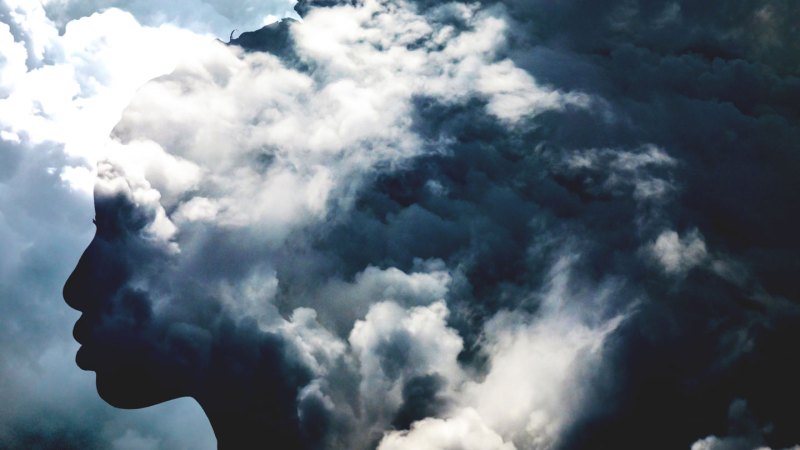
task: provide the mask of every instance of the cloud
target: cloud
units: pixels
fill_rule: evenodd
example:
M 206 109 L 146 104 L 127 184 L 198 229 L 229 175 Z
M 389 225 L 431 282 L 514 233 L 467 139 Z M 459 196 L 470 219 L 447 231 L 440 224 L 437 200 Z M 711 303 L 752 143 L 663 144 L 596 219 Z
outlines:
M 603 304 L 605 296 L 612 295 L 612 291 L 599 290 L 596 297 L 584 298 L 571 292 L 571 266 L 569 258 L 559 260 L 552 270 L 538 316 L 528 317 L 518 312 L 500 312 L 485 324 L 484 348 L 488 355 L 489 370 L 481 381 L 469 383 L 465 388 L 467 400 L 492 428 L 522 449 L 550 448 L 556 445 L 563 430 L 579 412 L 585 396 L 592 390 L 584 385 L 586 375 L 594 370 L 602 357 L 604 340 L 621 323 L 622 316 L 596 322 L 598 309 L 588 314 L 580 309 Z
M 463 376 L 457 361 L 457 357 L 462 348 L 462 340 L 455 331 L 447 327 L 445 320 L 448 312 L 446 307 L 441 301 L 428 306 L 418 306 L 405 311 L 393 302 L 383 302 L 373 305 L 363 321 L 356 322 L 349 337 L 349 342 L 358 359 L 361 375 L 360 391 L 369 417 L 370 427 L 379 430 L 394 418 L 403 403 L 402 392 L 403 386 L 415 377 L 432 374 L 440 376 L 449 384 L 458 383 Z
M 392 431 L 385 434 L 378 448 L 449 448 L 453 446 L 467 448 L 537 449 L 555 447 L 563 430 L 569 424 L 569 418 L 574 417 L 591 389 L 584 385 L 588 373 L 595 370 L 601 358 L 605 338 L 620 324 L 622 316 L 594 323 L 598 319 L 579 310 L 594 302 L 602 303 L 604 298 L 583 298 L 570 292 L 570 260 L 565 257 L 553 267 L 540 316 L 527 316 L 517 311 L 499 313 L 484 325 L 482 348 L 488 359 L 486 372 L 477 377 L 460 374 L 443 377 L 451 387 L 443 390 L 445 401 L 439 407 L 443 413 L 439 418 L 427 418 L 413 422 L 409 431 Z M 437 350 L 434 345 L 426 345 L 440 361 L 455 360 L 456 353 Z M 426 364 L 404 364 L 426 372 Z M 406 347 L 412 355 L 418 340 L 411 340 L 415 344 Z M 448 374 L 447 369 L 433 373 Z
M 693 230 L 683 237 L 680 237 L 676 231 L 665 231 L 659 235 L 651 249 L 653 255 L 663 268 L 665 272 L 670 274 L 683 273 L 703 262 L 707 255 L 706 245 L 702 237 L 696 230 Z
M 747 402 L 742 399 L 736 399 L 731 404 L 728 413 L 731 431 L 731 435 L 726 437 L 708 436 L 693 443 L 690 450 L 735 450 L 740 449 L 771 450 L 771 448 L 763 445 L 764 439 L 763 434 L 768 434 L 770 430 L 770 426 L 766 426 L 760 429 L 747 409 Z M 794 450 L 799 446 L 791 446 L 784 450 Z
M 77 360 L 85 368 L 98 367 L 99 394 L 116 405 L 140 406 L 187 394 L 199 400 L 225 446 L 247 441 L 247 428 L 271 433 L 288 448 L 734 448 L 756 446 L 783 448 L 796 443 L 797 370 L 790 365 L 798 334 L 796 228 L 797 56 L 792 26 L 799 9 L 781 2 L 746 1 L 718 8 L 687 2 L 537 1 L 432 3 L 425 1 L 303 2 L 303 22 L 284 21 L 224 44 L 232 28 L 255 29 L 290 10 L 291 4 L 233 2 L 94 2 L 5 0 L 0 8 L 0 245 L 0 296 L 4 307 L 1 374 L 14 411 L 0 415 L 0 443 L 13 449 L 38 443 L 61 448 L 197 448 L 213 440 L 196 404 L 183 401 L 125 415 L 100 403 L 86 377 L 72 367 L 71 314 L 58 299 L 61 286 L 90 235 L 90 196 L 97 176 L 97 233 L 66 294 L 83 315 L 73 333 L 84 345 Z M 746 398 L 752 427 L 724 429 L 726 409 L 737 398 Z M 124 383 L 152 388 L 133 398 Z
M 143 27 L 128 13 L 115 9 L 70 22 L 62 35 L 56 34 L 54 25 L 36 5 L 21 2 L 9 15 L 11 27 L 4 23 L 8 49 L 2 52 L 12 57 L 3 66 L 3 70 L 15 75 L 3 79 L 14 82 L 14 89 L 0 99 L 3 105 L 1 117 L 4 133 L 30 145 L 53 142 L 63 145 L 65 153 L 76 158 L 70 164 L 56 168 L 73 187 L 85 189 L 93 184 L 93 173 L 86 169 L 102 157 L 109 144 L 108 134 L 119 119 L 121 112 L 139 87 L 152 78 L 170 72 L 180 55 L 201 42 L 210 40 L 167 26 L 156 28 Z M 11 35 L 20 35 L 38 39 L 35 44 L 26 44 L 27 57 L 23 66 L 22 45 L 25 41 Z
M 337 278 L 329 278 L 324 284 L 313 289 L 305 288 L 303 294 L 299 293 L 282 298 L 287 303 L 303 304 L 315 307 L 325 317 L 321 318 L 340 335 L 346 337 L 350 332 L 356 320 L 363 318 L 376 302 L 390 301 L 406 307 L 421 305 L 426 306 L 445 297 L 452 278 L 441 261 L 422 262 L 410 273 L 406 273 L 393 266 L 383 270 L 373 266 L 368 266 L 362 271 L 356 274 L 351 283 Z
M 410 431 L 404 432 L 393 432 L 384 437 L 379 446 L 378 450 L 405 450 L 409 449 L 432 450 L 451 448 L 458 448 L 466 450 L 480 449 L 493 450 L 515 450 L 514 444 L 502 441 L 503 439 L 483 423 L 475 411 L 467 409 L 461 412 L 458 416 L 446 419 L 426 419 L 415 423 Z
M 19 79 L 23 77 L 26 71 L 25 61 L 27 57 L 27 52 L 23 44 L 15 42 L 9 26 L 4 23 L 0 23 L 0 45 L 3 50 L 2 60 L 0 60 L 0 65 L 3 81 L 1 87 L 0 95 L 4 98 L 8 96 Z M 11 135 L 8 135 L 8 139 L 3 140 L 11 140 Z

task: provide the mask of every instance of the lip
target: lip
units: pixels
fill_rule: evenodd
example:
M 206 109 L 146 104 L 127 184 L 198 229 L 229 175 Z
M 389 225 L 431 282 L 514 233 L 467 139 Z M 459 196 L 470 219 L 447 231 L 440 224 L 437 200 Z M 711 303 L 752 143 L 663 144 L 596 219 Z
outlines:
M 83 370 L 94 370 L 93 358 L 91 349 L 84 345 L 79 348 L 76 354 L 75 360 L 77 365 Z
M 73 337 L 81 345 L 76 354 L 76 363 L 82 370 L 93 370 L 94 366 L 93 362 L 95 358 L 93 348 L 90 341 L 91 323 L 88 317 L 84 313 L 76 322 L 73 328 Z
M 73 330 L 73 337 L 78 343 L 83 344 L 88 336 L 88 331 L 87 327 L 88 325 L 88 321 L 85 315 L 81 315 L 81 316 L 75 323 Z

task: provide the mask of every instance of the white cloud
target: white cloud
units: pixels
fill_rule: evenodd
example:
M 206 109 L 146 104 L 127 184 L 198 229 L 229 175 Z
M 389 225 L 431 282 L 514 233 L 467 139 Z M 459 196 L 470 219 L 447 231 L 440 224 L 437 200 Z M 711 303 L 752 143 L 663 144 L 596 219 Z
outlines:
M 276 328 L 283 324 L 284 322 L 273 302 L 278 288 L 278 280 L 273 269 L 264 265 L 255 265 L 247 267 L 247 274 L 234 283 L 224 279 L 214 285 L 214 295 L 228 310 L 237 319 L 247 318 L 255 321 L 263 329 L 268 330 Z
M 378 429 L 391 419 L 402 402 L 401 391 L 404 382 L 414 375 L 438 374 L 453 384 L 461 380 L 463 375 L 456 359 L 463 346 L 462 340 L 456 331 L 446 325 L 448 310 L 443 302 L 436 302 L 428 306 L 413 307 L 407 310 L 390 301 L 373 304 L 364 320 L 356 321 L 349 338 L 349 342 L 358 360 L 361 376 L 360 391 L 373 427 Z
M 669 274 L 680 274 L 684 273 L 703 262 L 708 255 L 702 235 L 695 229 L 681 238 L 676 231 L 668 230 L 661 233 L 651 247 L 652 254 L 661 265 L 665 272 Z
M 480 416 L 473 410 L 468 408 L 459 412 L 456 416 L 445 419 L 429 418 L 414 423 L 410 431 L 394 431 L 386 434 L 378 446 L 378 450 L 447 450 L 451 449 L 468 450 L 515 450 L 513 443 L 507 442 L 490 428 L 483 423 Z
M 349 332 L 355 320 L 364 318 L 372 304 L 383 301 L 391 301 L 405 307 L 428 305 L 445 297 L 452 277 L 440 260 L 419 262 L 415 271 L 407 273 L 393 267 L 382 269 L 373 266 L 369 266 L 357 274 L 352 281 L 346 281 L 336 278 L 329 279 L 325 284 L 311 292 L 303 294 L 296 302 L 314 305 L 320 312 L 327 323 L 331 324 L 341 333 Z
M 339 358 L 346 357 L 347 346 L 345 342 L 320 324 L 317 320 L 317 312 L 310 308 L 296 308 L 289 319 L 280 329 L 299 348 L 309 367 L 320 377 L 324 377 Z
M 135 141 L 123 146 L 117 142 L 111 141 L 107 147 L 108 153 L 107 161 L 123 168 L 127 179 L 139 183 L 146 183 L 156 189 L 167 204 L 175 203 L 177 197 L 187 191 L 196 189 L 201 181 L 202 177 L 202 169 L 194 163 L 169 153 L 156 143 L 152 141 Z
M 498 63 L 487 66 L 481 69 L 478 79 L 478 91 L 489 97 L 488 111 L 498 117 L 513 122 L 530 115 L 534 115 L 542 111 L 563 109 L 566 105 L 573 105 L 579 107 L 588 107 L 590 103 L 590 97 L 584 94 L 576 93 L 563 94 L 559 92 L 541 88 L 528 73 L 517 67 L 510 60 L 504 60 Z
M 97 171 L 97 178 L 95 186 L 95 194 L 107 198 L 122 194 L 141 210 L 150 212 L 154 218 L 144 229 L 145 237 L 162 246 L 170 252 L 175 253 L 179 252 L 179 248 L 173 239 L 178 229 L 167 216 L 166 212 L 161 204 L 161 194 L 144 179 L 139 179 L 134 176 L 128 177 L 121 166 L 105 161 L 98 164 Z
M 421 448 L 438 449 L 454 448 L 545 449 L 553 448 L 570 420 L 578 415 L 584 400 L 592 388 L 585 381 L 601 361 L 605 339 L 621 322 L 622 316 L 603 320 L 602 306 L 614 292 L 613 285 L 585 292 L 575 287 L 571 278 L 572 258 L 562 258 L 553 268 L 547 290 L 542 293 L 542 306 L 538 314 L 531 315 L 517 311 L 501 312 L 485 324 L 482 343 L 488 359 L 488 372 L 481 376 L 468 375 L 456 370 L 450 380 L 448 395 L 450 406 L 441 418 L 428 418 L 415 423 L 409 431 L 387 433 L 378 447 L 382 450 Z M 388 331 L 404 326 L 403 312 L 395 304 L 381 304 L 373 307 L 366 321 L 359 323 L 352 334 L 360 340 L 371 343 L 361 348 L 375 349 L 382 336 L 392 336 Z M 390 392 L 381 401 L 390 403 L 397 400 L 391 384 L 387 384 L 374 350 L 361 359 L 365 383 L 372 383 L 372 392 Z M 426 353 L 444 362 L 454 363 L 460 343 L 454 342 L 449 352 L 429 342 Z M 425 372 L 429 362 L 415 365 L 419 372 Z M 432 337 L 443 333 L 443 324 L 434 328 L 440 331 L 427 334 Z
M 47 17 L 41 2 L 34 0 L 4 0 L 0 7 L 6 10 L 8 23 L 19 41 L 23 42 L 27 53 L 27 63 L 31 69 L 42 65 L 45 58 L 59 53 L 53 49 L 53 42 L 58 38 L 58 32 Z
M 651 166 L 673 166 L 677 163 L 675 159 L 669 156 L 663 149 L 651 144 L 645 146 L 637 152 L 629 152 L 625 151 L 617 152 L 611 166 L 626 171 L 634 171 L 642 167 Z
M 597 362 L 605 336 L 614 329 L 618 321 L 613 321 L 604 327 L 592 328 L 573 319 L 552 317 L 528 323 L 510 315 L 500 315 L 488 324 L 487 349 L 490 355 L 491 370 L 484 380 L 467 388 L 467 395 L 476 409 L 491 427 L 504 436 L 514 439 L 522 448 L 539 449 L 551 448 L 569 419 L 581 406 L 580 380 L 574 377 L 585 372 L 587 367 Z
M 565 158 L 565 164 L 568 170 L 576 172 L 590 170 L 602 171 L 603 180 L 594 180 L 603 191 L 618 195 L 621 187 L 632 187 L 632 197 L 640 203 L 659 201 L 678 189 L 669 178 L 665 179 L 663 173 L 657 173 L 677 166 L 678 161 L 671 157 L 664 149 L 652 144 L 645 144 L 633 150 L 627 150 L 607 148 L 598 149 L 594 148 L 572 152 Z
M 63 35 L 58 35 L 54 24 L 46 18 L 37 3 L 23 2 L 16 3 L 12 16 L 15 28 L 32 32 L 23 36 L 40 39 L 34 46 L 34 65 L 22 67 L 21 44 L 13 41 L 6 23 L 0 27 L 0 44 L 7 59 L 2 68 L 4 85 L 13 82 L 13 90 L 0 97 L 0 125 L 7 137 L 13 134 L 28 146 L 51 142 L 63 145 L 67 154 L 76 158 L 69 166 L 57 168 L 67 172 L 62 179 L 83 192 L 93 181 L 93 172 L 74 168 L 91 168 L 109 148 L 109 133 L 138 88 L 152 78 L 170 72 L 182 57 L 188 58 L 214 40 L 167 26 L 156 28 L 142 27 L 129 13 L 113 9 L 68 23 Z
M 174 217 L 178 223 L 189 221 L 189 222 L 198 221 L 215 221 L 219 210 L 219 205 L 215 202 L 205 197 L 197 196 L 186 202 L 182 203 L 178 210 L 174 213 Z
M 0 98 L 5 98 L 11 93 L 14 88 L 16 83 L 24 76 L 27 71 L 26 61 L 27 53 L 23 43 L 15 42 L 9 26 L 4 23 L 0 23 Z M 3 136 L 4 141 L 7 138 Z
M 466 383 L 460 403 L 473 407 L 488 425 L 506 439 L 511 440 L 521 449 L 549 449 L 556 444 L 562 430 L 580 410 L 584 397 L 591 388 L 584 380 L 600 362 L 605 339 L 621 322 L 622 316 L 604 320 L 602 310 L 606 297 L 613 294 L 613 287 L 602 287 L 583 294 L 576 290 L 571 279 L 572 258 L 562 258 L 552 270 L 548 289 L 543 295 L 540 313 L 534 316 L 512 312 L 502 312 L 486 323 L 484 347 L 489 357 L 489 371 L 481 381 Z

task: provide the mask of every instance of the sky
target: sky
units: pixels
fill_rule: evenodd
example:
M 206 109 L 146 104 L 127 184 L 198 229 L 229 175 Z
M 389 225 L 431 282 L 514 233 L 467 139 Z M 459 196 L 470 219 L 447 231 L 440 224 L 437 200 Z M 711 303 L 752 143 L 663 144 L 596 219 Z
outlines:
M 794 362 L 800 337 L 800 208 L 800 5 L 790 0 L 747 0 L 711 4 L 686 0 L 533 0 L 432 2 L 427 0 L 205 1 L 0 0 L 0 405 L 0 449 L 215 449 L 218 443 L 206 413 L 222 407 L 228 419 L 209 414 L 234 449 L 246 423 L 260 428 L 263 448 L 417 450 L 524 450 L 609 448 L 717 450 L 800 450 L 798 366 Z M 170 394 L 151 402 L 138 398 L 163 388 Z

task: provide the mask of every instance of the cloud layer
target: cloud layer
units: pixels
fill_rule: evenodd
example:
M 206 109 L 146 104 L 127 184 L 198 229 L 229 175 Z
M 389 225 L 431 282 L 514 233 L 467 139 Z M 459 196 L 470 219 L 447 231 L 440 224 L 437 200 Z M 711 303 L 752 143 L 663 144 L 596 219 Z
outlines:
M 286 20 L 224 42 L 232 28 L 255 30 L 275 18 L 295 15 L 287 2 L 33 2 L 5 0 L 0 7 L 0 243 L 0 297 L 3 306 L 1 394 L 16 406 L 0 416 L 0 444 L 12 448 L 207 448 L 215 446 L 201 411 L 186 398 L 134 413 L 120 413 L 95 399 L 90 376 L 73 367 L 70 327 L 76 316 L 57 297 L 90 233 L 92 192 L 98 231 L 65 293 L 70 304 L 84 313 L 73 333 L 83 345 L 77 364 L 96 371 L 99 394 L 115 406 L 138 407 L 183 395 L 195 398 L 209 417 L 221 446 L 238 446 L 253 436 L 291 448 L 464 449 L 683 448 L 689 449 L 790 448 L 800 442 L 794 423 L 800 395 L 792 357 L 800 318 L 796 198 L 800 132 L 796 6 L 788 2 L 755 0 L 715 8 L 686 1 L 440 2 L 387 0 L 300 2 L 302 21 Z M 58 382 L 77 387 L 74 394 L 59 393 Z

